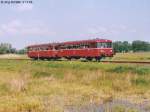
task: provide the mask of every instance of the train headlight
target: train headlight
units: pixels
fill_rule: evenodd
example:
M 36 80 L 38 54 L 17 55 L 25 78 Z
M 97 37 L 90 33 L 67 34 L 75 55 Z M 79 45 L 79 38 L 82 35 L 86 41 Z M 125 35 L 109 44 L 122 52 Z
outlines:
M 112 50 L 109 51 L 112 52 Z

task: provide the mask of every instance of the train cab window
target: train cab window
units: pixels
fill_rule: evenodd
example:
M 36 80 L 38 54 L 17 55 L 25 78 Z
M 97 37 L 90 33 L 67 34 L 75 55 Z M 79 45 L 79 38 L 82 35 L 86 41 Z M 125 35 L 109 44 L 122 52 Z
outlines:
M 112 48 L 112 43 L 107 43 L 107 47 L 110 48 Z
M 97 43 L 97 48 L 111 48 L 112 47 L 112 43 L 107 43 L 109 42 L 105 43 Z

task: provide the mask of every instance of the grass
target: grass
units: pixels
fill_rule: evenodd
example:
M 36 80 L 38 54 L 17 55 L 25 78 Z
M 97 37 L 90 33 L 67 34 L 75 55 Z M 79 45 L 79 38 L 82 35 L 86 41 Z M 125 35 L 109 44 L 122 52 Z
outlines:
M 125 97 L 135 95 L 142 95 L 149 99 L 149 95 L 145 95 L 145 94 L 149 92 L 150 82 L 150 71 L 149 66 L 130 65 L 126 64 L 122 65 L 116 64 L 104 64 L 96 62 L 86 62 L 70 61 L 72 62 L 66 61 L 55 61 L 51 62 L 45 61 L 26 61 L 4 60 L 0 60 L 0 106 L 1 112 L 11 111 L 15 112 L 20 111 L 31 111 L 35 112 L 52 111 L 63 111 L 67 105 L 74 105 L 79 106 L 88 104 L 90 102 L 96 103 L 109 101 L 112 98 Z
M 131 102 L 136 103 L 140 103 L 146 99 L 150 99 L 150 65 L 122 64 L 115 64 L 95 62 L 66 61 L 39 61 L 21 60 L 23 61 L 1 59 L 0 62 L 0 112 L 62 112 L 67 109 L 68 106 L 74 106 L 79 108 L 90 103 L 92 103 L 96 105 L 108 102 L 114 99 L 125 99 Z M 124 107 L 114 107 L 114 112 L 120 112 L 124 111 Z M 128 110 L 131 112 L 136 112 L 133 110 Z
M 118 106 L 114 106 L 111 112 L 140 112 L 138 110 L 130 108 L 129 109 L 123 106 L 117 105 Z
M 110 71 L 108 72 L 121 73 L 125 73 L 130 72 L 136 74 L 142 75 L 150 73 L 150 71 L 149 67 L 141 67 L 127 66 L 118 66 L 113 68 L 107 71 Z
M 150 52 L 141 52 L 137 53 L 116 53 L 116 56 L 115 54 L 113 58 L 106 58 L 106 60 L 125 60 L 130 61 L 128 60 L 133 61 L 150 61 Z

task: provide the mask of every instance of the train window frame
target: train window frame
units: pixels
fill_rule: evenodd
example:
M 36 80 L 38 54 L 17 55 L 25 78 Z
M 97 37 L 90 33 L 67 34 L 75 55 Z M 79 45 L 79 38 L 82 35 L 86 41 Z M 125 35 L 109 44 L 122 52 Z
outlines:
M 112 42 L 99 42 L 97 43 L 96 44 L 96 48 L 112 48 Z

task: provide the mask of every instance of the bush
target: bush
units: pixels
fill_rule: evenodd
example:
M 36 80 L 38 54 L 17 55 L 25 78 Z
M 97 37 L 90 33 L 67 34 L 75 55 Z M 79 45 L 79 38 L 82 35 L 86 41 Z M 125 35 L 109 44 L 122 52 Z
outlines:
M 150 70 L 147 68 L 135 68 L 134 71 L 134 73 L 141 74 L 149 74 L 150 72 Z

